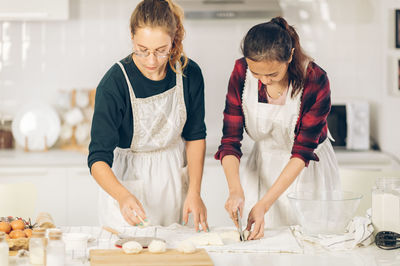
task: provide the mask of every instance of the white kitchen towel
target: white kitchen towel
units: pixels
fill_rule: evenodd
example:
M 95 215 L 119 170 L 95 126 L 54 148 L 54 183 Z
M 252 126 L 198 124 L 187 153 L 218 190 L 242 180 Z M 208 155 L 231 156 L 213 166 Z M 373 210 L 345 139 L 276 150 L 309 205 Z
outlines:
M 258 253 L 303 253 L 303 249 L 293 235 L 289 227 L 283 227 L 278 229 L 272 230 L 269 229 L 265 230 L 263 239 L 240 242 L 230 241 L 226 241 L 220 237 L 220 241 L 213 239 L 216 244 L 222 240 L 224 241 L 218 245 L 196 245 L 197 248 L 203 248 L 210 252 L 223 252 Z M 168 248 L 176 248 L 181 241 L 193 239 L 191 238 L 205 236 L 208 234 L 219 235 L 222 233 L 237 232 L 236 227 L 210 227 L 210 233 L 200 232 L 201 233 L 196 233 L 193 227 L 183 226 L 178 224 L 174 224 L 167 227 L 159 227 L 157 231 L 157 237 L 161 238 L 166 240 Z
M 335 251 L 348 250 L 354 249 L 355 247 L 366 246 L 370 245 L 373 241 L 373 234 L 374 228 L 371 221 L 370 217 L 358 217 L 353 218 L 349 224 L 346 229 L 346 233 L 342 234 L 322 235 L 322 234 L 314 236 L 315 235 L 307 235 L 299 225 L 291 226 L 291 228 L 295 237 L 302 242 L 303 246 L 309 243 L 323 249 Z
M 253 240 L 220 246 L 203 246 L 202 248 L 206 249 L 209 252 L 221 252 L 244 253 L 303 253 L 303 249 L 298 242 L 291 232 L 290 228 L 286 227 L 285 228 L 273 230 L 265 230 L 263 238 L 258 240 Z

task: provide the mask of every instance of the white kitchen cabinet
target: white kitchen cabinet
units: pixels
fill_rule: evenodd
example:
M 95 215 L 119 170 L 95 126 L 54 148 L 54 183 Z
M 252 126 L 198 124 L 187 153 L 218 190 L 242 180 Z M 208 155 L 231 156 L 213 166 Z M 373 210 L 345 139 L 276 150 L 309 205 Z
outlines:
M 51 150 L 47 152 L 0 151 L 0 184 L 19 183 L 31 183 L 35 185 L 38 191 L 34 214 L 32 218 L 34 220 L 39 212 L 47 212 L 51 214 L 57 226 L 88 225 L 97 225 L 97 194 L 99 187 L 91 176 L 86 165 L 86 155 L 77 152 L 56 150 Z
M 34 220 L 39 212 L 49 212 L 57 225 L 62 226 L 66 225 L 70 226 L 79 225 L 98 225 L 97 211 L 98 191 L 99 187 L 95 181 L 90 175 L 87 167 L 1 167 L 0 172 L 0 184 L 19 183 L 30 183 L 35 185 L 38 191 L 36 204 L 32 220 Z
M 39 212 L 47 212 L 51 214 L 56 224 L 63 224 L 67 219 L 67 214 L 66 210 L 67 206 L 67 192 L 65 188 L 67 184 L 67 178 L 65 174 L 65 170 L 63 168 L 43 167 L 0 167 L 0 183 L 4 184 L 8 184 L 12 183 L 16 184 L 21 183 L 30 183 L 35 185 L 37 190 L 37 195 L 36 206 L 34 212 L 34 217 L 23 217 L 26 218 L 30 218 L 34 220 Z
M 66 224 L 70 226 L 93 225 L 98 225 L 98 216 L 97 212 L 98 206 L 98 197 L 99 185 L 95 181 L 93 177 L 91 176 L 87 167 L 75 167 L 68 169 L 67 186 L 67 220 Z
M 33 21 L 56 20 L 64 20 L 68 19 L 69 13 L 69 0 L 0 0 L 0 20 L 15 21 Z

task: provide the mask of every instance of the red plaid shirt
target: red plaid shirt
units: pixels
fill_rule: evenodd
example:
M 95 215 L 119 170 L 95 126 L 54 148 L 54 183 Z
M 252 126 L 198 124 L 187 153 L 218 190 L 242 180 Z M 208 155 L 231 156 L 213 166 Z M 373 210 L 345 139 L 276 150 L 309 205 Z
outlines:
M 302 159 L 307 167 L 310 160 L 320 161 L 318 157 L 314 152 L 318 145 L 324 141 L 327 137 L 327 117 L 330 111 L 331 106 L 329 81 L 326 72 L 316 64 L 311 61 L 307 68 L 306 78 L 301 101 L 300 114 L 296 125 L 294 142 L 291 153 L 292 157 L 296 157 Z M 246 76 L 247 64 L 244 58 L 236 60 L 234 68 L 229 81 L 228 90 L 224 112 L 223 129 L 223 135 L 221 142 L 214 159 L 220 160 L 227 155 L 234 155 L 240 160 L 242 155 L 241 148 L 241 141 L 243 137 L 243 129 L 245 124 L 242 106 L 242 96 L 244 83 Z M 262 88 L 263 84 L 259 81 L 259 102 L 267 103 L 265 92 Z

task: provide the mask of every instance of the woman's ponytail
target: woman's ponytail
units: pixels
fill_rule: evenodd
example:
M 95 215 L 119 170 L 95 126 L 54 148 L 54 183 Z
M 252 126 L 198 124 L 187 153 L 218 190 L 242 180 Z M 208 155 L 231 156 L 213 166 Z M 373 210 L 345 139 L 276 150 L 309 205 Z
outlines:
M 286 30 L 290 37 L 292 41 L 292 47 L 294 48 L 292 57 L 292 61 L 289 66 L 288 70 L 289 74 L 289 83 L 292 83 L 293 88 L 301 88 L 304 86 L 305 78 L 305 70 L 306 66 L 304 62 L 309 58 L 303 51 L 300 45 L 299 37 L 296 31 L 293 27 L 289 25 L 285 19 L 281 17 L 276 17 L 271 20 L 271 22 L 276 24 Z
M 188 59 L 184 52 L 183 47 L 183 41 L 185 33 L 185 30 L 183 25 L 184 13 L 182 8 L 170 0 L 164 0 L 167 1 L 171 10 L 174 15 L 176 23 L 176 29 L 173 41 L 173 43 L 171 51 L 171 56 L 169 60 L 169 63 L 172 69 L 176 72 L 175 65 L 176 62 L 182 57 L 183 62 L 182 63 L 182 69 L 186 67 L 188 62 Z

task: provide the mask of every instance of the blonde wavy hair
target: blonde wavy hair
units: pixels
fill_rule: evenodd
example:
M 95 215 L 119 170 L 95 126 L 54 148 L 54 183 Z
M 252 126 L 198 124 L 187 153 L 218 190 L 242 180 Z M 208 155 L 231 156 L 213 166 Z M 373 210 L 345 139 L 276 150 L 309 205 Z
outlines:
M 130 19 L 130 30 L 133 37 L 137 29 L 145 27 L 149 27 L 153 28 L 160 27 L 164 29 L 169 35 L 173 41 L 169 59 L 169 63 L 175 74 L 177 70 L 175 66 L 177 61 L 182 58 L 182 70 L 188 65 L 188 59 L 183 50 L 183 42 L 185 31 L 183 24 L 184 13 L 181 7 L 170 0 L 144 0 L 139 3 L 133 12 Z

